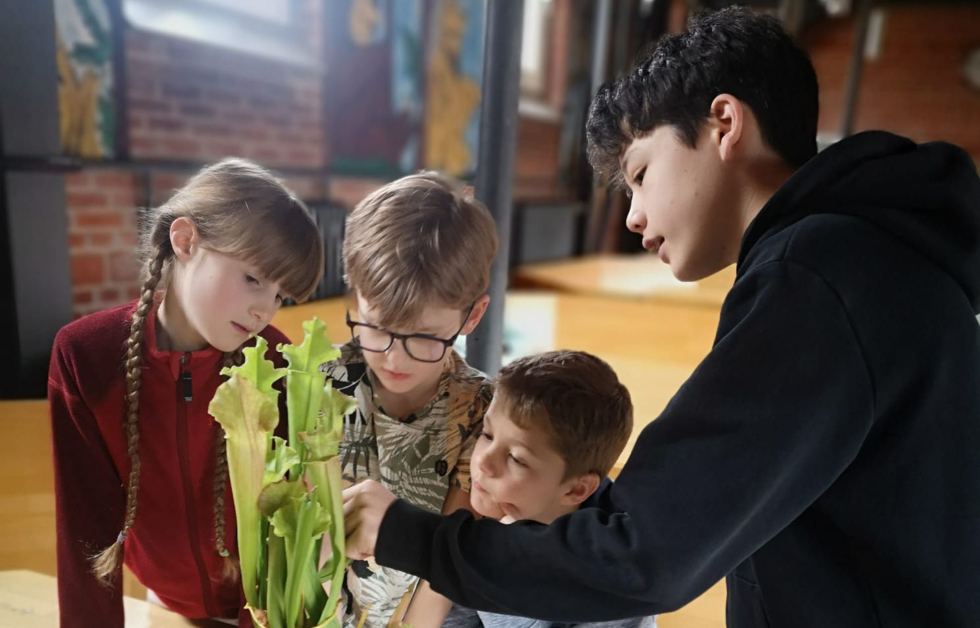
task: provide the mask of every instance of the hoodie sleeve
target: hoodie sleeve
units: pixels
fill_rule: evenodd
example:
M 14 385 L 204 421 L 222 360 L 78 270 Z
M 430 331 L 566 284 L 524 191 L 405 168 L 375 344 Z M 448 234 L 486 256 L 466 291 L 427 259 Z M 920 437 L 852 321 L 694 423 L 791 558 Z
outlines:
M 420 576 L 455 603 L 481 610 L 565 622 L 602 621 L 667 612 L 679 608 L 713 585 L 801 514 L 833 483 L 856 456 L 873 422 L 873 388 L 860 347 L 838 295 L 821 277 L 801 266 L 781 261 L 760 265 L 738 280 L 725 303 L 715 346 L 663 411 L 641 434 L 618 480 L 590 506 L 561 518 L 549 526 L 524 521 L 507 526 L 461 512 L 445 517 L 422 512 L 402 501 L 394 502 L 383 520 L 376 549 L 378 563 Z
M 100 551 L 115 541 L 123 522 L 126 498 L 126 493 L 94 417 L 79 394 L 71 361 L 65 354 L 65 343 L 59 338 L 55 344 L 49 371 L 48 395 L 52 429 L 55 475 L 57 569 L 61 628 L 70 628 L 97 625 L 107 628 L 124 628 L 124 619 L 121 576 L 111 588 L 102 586 L 91 572 L 90 556 Z

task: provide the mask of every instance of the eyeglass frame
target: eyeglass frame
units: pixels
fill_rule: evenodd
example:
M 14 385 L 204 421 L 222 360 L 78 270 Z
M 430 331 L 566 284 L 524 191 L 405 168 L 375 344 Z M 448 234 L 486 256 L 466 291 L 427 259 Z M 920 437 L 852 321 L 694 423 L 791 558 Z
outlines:
M 350 330 L 352 340 L 360 349 L 374 353 L 385 353 L 391 349 L 396 340 L 401 340 L 404 351 L 411 359 L 425 363 L 437 363 L 445 357 L 447 350 L 452 348 L 475 309 L 476 301 L 470 307 L 458 331 L 451 338 L 447 339 L 427 334 L 399 334 L 373 324 L 355 321 L 351 320 L 349 308 L 346 313 L 346 323 Z M 417 338 L 439 342 L 443 344 L 444 348 L 441 356 L 434 360 L 423 360 L 412 355 L 407 346 L 406 339 Z M 388 334 L 391 340 L 388 346 L 383 350 L 370 349 L 361 345 L 355 333 L 355 326 L 365 327 Z

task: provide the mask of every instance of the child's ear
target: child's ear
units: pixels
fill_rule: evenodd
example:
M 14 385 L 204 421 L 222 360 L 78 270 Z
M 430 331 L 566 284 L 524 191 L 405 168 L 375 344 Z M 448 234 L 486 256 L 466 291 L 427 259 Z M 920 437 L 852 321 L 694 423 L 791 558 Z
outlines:
M 598 475 L 594 473 L 585 473 L 571 478 L 564 483 L 564 490 L 560 499 L 561 504 L 565 506 L 576 506 L 582 503 L 596 491 L 600 483 L 600 479 Z
M 170 230 L 170 240 L 175 256 L 180 261 L 186 262 L 193 254 L 198 242 L 198 237 L 195 225 L 188 217 L 179 217 L 173 221 Z
M 716 146 L 722 161 L 730 161 L 735 153 L 735 149 L 741 139 L 745 123 L 745 108 L 740 100 L 728 94 L 720 94 L 713 101 L 710 107 L 709 120 L 711 124 L 711 136 L 712 144 Z
M 482 295 L 476 302 L 468 318 L 465 322 L 460 332 L 460 335 L 468 335 L 477 327 L 485 314 L 490 301 L 489 295 Z

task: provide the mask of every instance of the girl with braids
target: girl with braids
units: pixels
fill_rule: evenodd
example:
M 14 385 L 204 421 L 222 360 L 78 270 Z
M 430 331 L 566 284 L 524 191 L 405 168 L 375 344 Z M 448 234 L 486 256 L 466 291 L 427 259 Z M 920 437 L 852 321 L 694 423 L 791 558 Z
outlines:
M 55 461 L 58 566 L 61 626 L 121 628 L 124 624 L 120 573 L 123 562 L 169 608 L 189 618 L 236 618 L 241 626 L 250 626 L 236 570 L 236 529 L 221 428 L 206 411 L 221 378 L 220 369 L 235 362 L 253 333 L 264 337 L 270 346 L 268 357 L 279 361 L 274 348 L 288 339 L 268 324 L 286 296 L 303 301 L 315 288 L 323 269 L 321 240 L 308 209 L 267 171 L 245 160 L 228 159 L 204 169 L 153 214 L 143 242 L 145 260 L 141 293 L 137 302 L 87 316 L 61 329 L 55 341 L 48 380 Z

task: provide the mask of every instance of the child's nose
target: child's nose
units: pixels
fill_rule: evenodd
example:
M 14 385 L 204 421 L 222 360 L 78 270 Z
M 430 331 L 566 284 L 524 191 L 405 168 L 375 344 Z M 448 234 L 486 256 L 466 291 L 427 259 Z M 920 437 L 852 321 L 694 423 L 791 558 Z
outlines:
M 483 454 L 476 462 L 478 467 L 482 474 L 491 477 L 495 477 L 496 475 L 495 467 L 492 462 L 490 455 Z
M 406 352 L 403 339 L 395 339 L 385 352 L 385 356 L 393 363 L 398 362 L 403 362 L 411 359 Z
M 642 233 L 646 226 L 646 221 L 645 216 L 641 210 L 636 196 L 634 195 L 631 201 L 630 208 L 626 221 L 626 226 L 631 232 L 638 233 Z
M 256 321 L 258 323 L 268 322 L 278 308 L 278 299 L 274 296 L 270 299 L 262 298 L 253 302 L 250 313 Z

